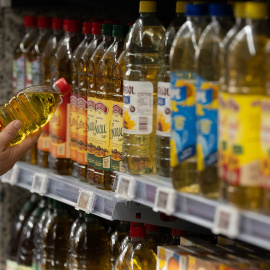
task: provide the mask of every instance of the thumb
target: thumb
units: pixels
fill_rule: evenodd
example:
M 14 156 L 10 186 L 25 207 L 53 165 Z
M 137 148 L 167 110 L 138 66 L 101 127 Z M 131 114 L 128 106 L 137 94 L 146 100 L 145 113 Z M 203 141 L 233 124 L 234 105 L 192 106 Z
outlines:
M 22 124 L 19 120 L 15 120 L 8 124 L 0 134 L 0 152 L 2 152 L 9 146 L 11 142 L 16 136 L 20 128 L 21 128 Z

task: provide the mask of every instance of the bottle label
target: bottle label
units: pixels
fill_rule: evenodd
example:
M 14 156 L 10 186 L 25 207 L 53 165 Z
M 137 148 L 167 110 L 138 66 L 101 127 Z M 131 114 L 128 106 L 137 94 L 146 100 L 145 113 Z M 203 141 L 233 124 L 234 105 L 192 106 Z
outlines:
M 38 58 L 36 59 L 32 62 L 32 81 L 33 85 L 39 85 L 40 83 L 40 59 Z
M 217 162 L 217 151 L 218 129 L 218 82 L 212 82 L 206 81 L 201 77 L 197 75 L 197 88 L 196 92 L 197 100 L 197 156 L 197 165 L 198 171 L 202 171 L 207 167 Z
M 87 116 L 87 165 L 90 166 L 94 167 L 95 163 L 95 158 L 96 144 L 95 140 L 96 134 L 96 126 L 95 128 L 96 122 L 96 105 L 97 99 L 92 97 L 88 97 L 87 101 L 88 105 Z
M 173 167 L 196 154 L 196 110 L 195 103 L 196 99 L 195 76 L 195 72 L 182 72 L 171 72 L 170 78 L 171 82 L 170 94 L 171 98 L 171 105 L 172 129 L 170 145 L 171 145 L 171 166 Z
M 17 66 L 17 60 L 13 60 L 12 76 L 12 85 L 13 93 L 15 94 L 17 91 L 17 72 L 16 68 Z
M 32 270 L 32 267 L 26 266 L 18 265 L 17 270 Z
M 228 103 L 228 166 L 227 179 L 231 184 L 243 186 L 259 186 L 260 184 L 259 178 L 260 174 L 260 159 L 261 155 L 260 151 L 260 134 L 261 112 L 261 103 L 262 97 L 259 95 L 242 95 L 234 94 L 229 96 Z
M 111 100 L 104 100 L 96 102 L 96 122 L 95 126 L 96 130 L 96 138 L 95 142 L 96 146 L 95 157 L 95 169 L 107 171 L 111 171 L 111 132 L 110 127 L 111 129 L 112 111 L 112 104 L 113 104 Z
M 223 180 L 224 181 L 226 181 L 227 176 L 228 156 L 227 148 L 228 142 L 228 98 L 229 97 L 228 93 L 223 92 L 219 92 L 219 102 L 218 123 L 218 170 L 219 178 Z
M 123 96 L 124 118 L 124 132 L 128 134 L 150 134 L 153 129 L 153 92 L 154 88 L 152 83 L 148 81 L 131 81 L 123 80 Z
M 111 150 L 112 148 L 111 159 L 111 165 L 112 171 L 119 171 L 123 172 L 125 171 L 123 166 L 122 155 L 123 135 L 123 103 L 121 102 L 113 102 L 112 115 L 112 127 L 111 129 L 112 135 Z
M 50 152 L 52 156 L 59 158 L 70 158 L 70 94 L 68 94 L 63 97 L 61 97 L 61 100 L 54 115 L 50 121 L 50 134 L 51 146 L 51 150 Z
M 76 161 L 77 161 L 77 125 L 78 127 L 77 120 L 77 108 L 78 102 L 77 95 L 72 93 L 70 97 L 70 109 L 71 117 L 70 136 L 70 154 L 71 160 Z
M 170 88 L 170 83 L 168 82 L 158 82 L 158 88 L 157 117 L 157 129 L 156 134 L 160 136 L 166 137 L 170 137 L 171 127 L 170 128 L 171 122 L 171 109 Z
M 16 88 L 16 92 L 18 92 L 23 89 L 24 89 L 26 84 L 25 79 L 26 79 L 25 64 L 25 58 L 26 57 L 22 56 L 17 59 L 16 60 L 16 82 L 17 84 Z
M 6 262 L 6 270 L 17 270 L 18 269 L 18 265 L 16 261 L 8 260 Z
M 29 87 L 33 85 L 32 67 L 32 62 L 30 62 L 30 61 L 26 59 L 26 82 L 25 87 Z
M 86 96 L 79 95 L 78 98 L 78 120 L 77 139 L 78 143 L 77 144 L 77 160 L 78 164 L 88 165 L 87 164 L 87 107 L 88 105 Z
M 43 131 L 38 141 L 37 148 L 40 150 L 45 152 L 49 152 L 50 148 L 50 144 L 49 129 L 49 123 L 47 123 L 43 128 L 42 127 Z

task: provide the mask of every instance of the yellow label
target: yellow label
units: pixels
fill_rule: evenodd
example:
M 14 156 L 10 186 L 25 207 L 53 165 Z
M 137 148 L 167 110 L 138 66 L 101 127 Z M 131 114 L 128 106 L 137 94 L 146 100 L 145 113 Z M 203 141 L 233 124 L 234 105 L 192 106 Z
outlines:
M 235 185 L 246 186 L 260 186 L 260 133 L 261 111 L 261 106 L 262 96 L 258 95 L 236 95 L 230 95 L 228 101 L 228 171 L 227 178 L 229 182 Z
M 70 97 L 70 115 L 71 119 L 70 132 L 70 142 L 71 140 L 70 147 L 70 156 L 71 160 L 76 161 L 77 161 L 77 117 L 77 106 L 78 100 L 77 95 L 72 93 Z
M 18 269 L 18 265 L 16 261 L 8 260 L 6 262 L 6 270 L 17 270 Z
M 166 263 L 166 250 L 163 248 L 159 248 L 158 261 L 158 267 L 159 269 L 163 269 L 165 267 Z
M 195 270 L 196 268 L 196 258 L 194 257 L 189 256 L 188 263 L 188 269 L 186 270 Z
M 87 119 L 87 162 L 88 166 L 90 166 L 94 167 L 95 159 L 96 144 L 95 141 L 96 132 L 95 125 L 96 109 L 96 105 L 97 99 L 92 97 L 88 97 L 87 102 L 88 102 Z
M 32 62 L 31 62 L 28 60 L 26 60 L 26 83 L 25 87 L 29 87 L 33 85 L 32 67 Z

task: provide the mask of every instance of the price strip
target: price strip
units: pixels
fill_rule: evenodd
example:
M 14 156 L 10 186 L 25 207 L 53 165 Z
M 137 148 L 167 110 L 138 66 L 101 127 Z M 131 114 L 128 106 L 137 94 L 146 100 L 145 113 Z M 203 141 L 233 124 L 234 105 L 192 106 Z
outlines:
M 31 188 L 30 192 L 31 191 L 33 193 L 37 193 L 42 196 L 46 194 L 47 193 L 48 183 L 48 176 L 46 174 L 40 173 L 35 173 L 34 176 Z
M 15 185 L 17 183 L 19 174 L 19 166 L 16 164 L 15 163 L 14 167 L 5 174 L 2 177 L 2 182 L 4 183 L 8 183 L 12 185 Z
M 116 197 L 121 197 L 129 201 L 130 201 L 135 198 L 136 180 L 131 176 L 129 176 L 121 174 L 119 177 L 116 190 Z
M 213 233 L 218 234 L 223 234 L 229 237 L 234 238 L 237 236 L 239 231 L 240 213 L 238 209 L 234 207 L 230 206 L 223 205 L 219 205 L 216 209 L 215 217 L 214 222 Z
M 79 191 L 79 195 L 76 206 L 75 208 L 78 210 L 82 210 L 86 212 L 88 214 L 93 212 L 95 208 L 96 198 L 96 194 L 92 191 L 80 189 Z
M 169 215 L 172 215 L 175 211 L 176 196 L 176 192 L 172 189 L 162 187 L 158 187 L 156 192 L 155 201 L 154 205 L 153 210 L 157 212 L 159 211 L 165 213 Z

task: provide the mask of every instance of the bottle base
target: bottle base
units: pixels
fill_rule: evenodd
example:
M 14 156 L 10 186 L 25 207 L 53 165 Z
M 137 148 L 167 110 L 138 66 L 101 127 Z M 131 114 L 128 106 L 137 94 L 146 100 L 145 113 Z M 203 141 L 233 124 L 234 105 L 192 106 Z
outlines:
M 123 158 L 125 170 L 130 173 L 133 174 L 152 174 L 156 173 L 156 164 L 155 157 L 125 157 Z
M 94 173 L 95 171 L 93 166 L 87 166 L 87 182 L 92 185 L 94 185 Z
M 110 175 L 111 173 L 112 172 L 108 171 L 95 170 L 94 177 L 94 185 L 98 188 L 100 189 L 111 190 L 111 179 Z
M 81 164 L 77 163 L 77 177 L 78 177 L 80 181 L 85 182 L 87 182 L 87 172 L 86 165 Z
M 52 171 L 53 172 L 60 175 L 71 175 L 71 161 L 70 159 L 58 158 L 54 157 L 50 155 L 49 156 L 49 167 Z
M 39 166 L 44 168 L 48 168 L 49 164 L 48 165 L 49 156 L 49 152 L 40 150 L 38 148 L 38 159 L 37 157 L 38 164 Z

